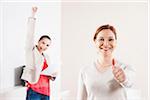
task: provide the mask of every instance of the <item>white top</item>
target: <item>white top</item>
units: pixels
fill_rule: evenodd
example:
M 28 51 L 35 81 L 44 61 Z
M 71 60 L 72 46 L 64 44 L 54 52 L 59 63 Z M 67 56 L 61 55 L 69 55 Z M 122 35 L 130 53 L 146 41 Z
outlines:
M 127 88 L 131 87 L 133 85 L 131 79 L 133 75 L 133 69 L 130 68 L 132 67 L 126 66 L 124 64 L 117 62 L 124 71 L 126 75 L 127 79 L 124 83 L 118 83 L 114 78 L 112 71 L 112 67 L 110 66 L 106 71 L 102 72 L 98 71 L 98 69 L 96 68 L 96 64 L 95 62 L 90 65 L 92 66 L 82 68 L 79 77 L 79 83 L 77 100 L 127 100 L 126 89 Z

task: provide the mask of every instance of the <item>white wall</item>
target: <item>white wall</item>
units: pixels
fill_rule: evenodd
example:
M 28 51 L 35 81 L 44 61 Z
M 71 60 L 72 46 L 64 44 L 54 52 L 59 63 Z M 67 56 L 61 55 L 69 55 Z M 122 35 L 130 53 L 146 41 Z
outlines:
M 13 1 L 18 2 L 55 2 L 53 1 L 57 2 L 60 2 L 62 0 L 37 0 L 39 1 L 35 0 L 2 0 L 0 1 L 9 2 L 15 2 Z
M 147 2 L 149 0 L 69 0 L 69 2 Z M 65 2 L 67 0 L 61 0 Z
M 115 1 L 120 2 L 127 1 L 131 2 L 134 1 L 132 2 L 137 1 L 138 3 L 138 1 L 142 2 L 140 1 L 145 2 L 148 0 L 131 0 L 133 1 L 129 0 L 92 0 L 94 1 L 90 0 L 69 0 L 69 2 L 94 2 L 92 1 L 97 2 L 117 2 Z M 65 2 L 68 0 L 39 0 L 37 1 L 46 2 L 52 2 L 50 1 L 55 2 L 61 2 L 61 1 Z M 4 2 L 11 1 L 25 1 L 23 0 L 0 0 L 2 1 L 6 1 Z M 25 0 L 28 1 L 33 1 L 33 2 L 38 0 Z
M 3 48 L 2 47 L 2 23 L 0 23 L 0 48 Z M 1 81 L 2 76 L 2 72 L 1 74 L 2 70 L 1 72 L 2 60 L 2 56 L 0 56 L 0 79 Z M 0 15 L 2 15 L 2 7 L 0 2 Z M 2 22 L 2 16 L 0 16 L 0 22 Z M 0 49 L 0 55 L 2 55 L 2 50 Z M 2 87 L 1 82 L 0 83 L 0 89 Z
M 60 61 L 61 51 L 60 52 L 61 30 L 60 24 L 61 20 L 60 15 L 61 14 L 60 3 L 36 3 L 28 2 L 30 3 L 24 2 L 13 2 L 7 3 L 9 2 L 3 2 L 2 6 L 3 10 L 1 11 L 3 11 L 2 15 L 3 21 L 1 22 L 3 31 L 1 33 L 2 38 L 1 49 L 3 55 L 1 55 L 3 60 L 1 65 L 0 67 L 1 73 L 0 82 L 1 86 L 0 90 L 8 89 L 12 87 L 14 87 L 14 69 L 25 64 L 25 57 L 24 52 L 27 24 L 27 19 L 30 15 L 32 6 L 36 6 L 39 8 L 37 14 L 36 18 L 37 18 L 35 33 L 35 39 L 36 39 L 35 43 L 36 43 L 40 36 L 44 34 L 49 34 L 52 39 L 52 44 L 47 52 L 50 55 L 52 62 L 57 63 L 61 62 Z M 55 88 L 57 91 L 60 87 L 60 75 L 53 84 L 52 88 Z
M 77 91 L 78 76 L 80 68 L 89 63 L 92 59 L 95 51 L 94 50 L 92 40 L 94 33 L 99 26 L 105 24 L 110 24 L 115 26 L 117 30 L 118 36 L 118 47 L 116 51 L 116 57 L 125 63 L 135 67 L 137 79 L 136 80 L 136 88 L 141 96 L 142 96 L 142 100 L 146 100 L 148 93 L 148 71 L 147 73 L 148 67 L 148 38 L 147 40 L 148 32 L 148 7 L 147 3 L 133 2 L 129 3 L 125 2 L 121 3 L 117 2 L 112 3 L 96 2 L 63 2 L 62 5 L 62 61 L 63 59 L 62 68 L 62 90 L 69 90 L 70 92 L 69 97 L 71 97 L 67 100 L 75 100 Z

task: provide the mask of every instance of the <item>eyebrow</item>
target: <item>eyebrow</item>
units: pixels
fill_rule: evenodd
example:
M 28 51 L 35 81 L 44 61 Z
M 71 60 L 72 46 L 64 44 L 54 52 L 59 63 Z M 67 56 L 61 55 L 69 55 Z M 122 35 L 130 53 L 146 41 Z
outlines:
M 105 38 L 102 36 L 98 37 L 101 38 Z
M 108 38 L 115 38 L 113 36 L 109 36 Z
M 115 38 L 112 36 L 108 36 L 108 38 Z M 105 38 L 102 36 L 98 37 L 101 38 Z

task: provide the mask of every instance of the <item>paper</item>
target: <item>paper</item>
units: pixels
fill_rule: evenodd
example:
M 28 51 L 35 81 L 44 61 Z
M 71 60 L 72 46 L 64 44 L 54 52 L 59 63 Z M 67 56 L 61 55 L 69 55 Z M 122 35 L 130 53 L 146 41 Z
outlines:
M 59 64 L 53 63 L 55 64 L 51 64 L 47 67 L 49 68 L 47 68 L 41 72 L 41 75 L 45 75 L 55 77 L 57 73 L 58 69 L 60 66 L 60 64 Z

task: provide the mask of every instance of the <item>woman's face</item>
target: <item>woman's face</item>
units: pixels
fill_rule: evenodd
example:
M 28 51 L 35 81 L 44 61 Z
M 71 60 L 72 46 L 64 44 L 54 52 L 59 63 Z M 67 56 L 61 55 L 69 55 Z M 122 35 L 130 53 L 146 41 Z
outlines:
M 95 44 L 98 51 L 98 52 L 104 56 L 111 56 L 113 51 L 114 51 L 114 50 L 116 46 L 116 41 L 114 33 L 109 29 L 105 29 L 101 31 L 98 33 L 96 40 L 95 38 Z
M 50 45 L 51 41 L 47 38 L 44 38 L 38 42 L 38 48 L 40 52 L 42 52 L 46 50 L 47 50 Z

